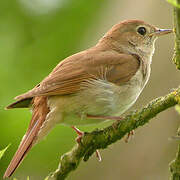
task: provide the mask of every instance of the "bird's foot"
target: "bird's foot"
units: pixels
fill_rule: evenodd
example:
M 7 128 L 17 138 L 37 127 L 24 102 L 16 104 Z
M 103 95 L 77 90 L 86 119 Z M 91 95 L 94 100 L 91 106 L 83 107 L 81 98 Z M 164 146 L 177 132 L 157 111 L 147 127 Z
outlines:
M 133 129 L 132 131 L 130 131 L 125 139 L 125 142 L 128 143 L 132 137 L 133 138 L 134 138 L 135 132 Z
M 74 126 L 71 126 L 76 132 L 78 136 L 76 139 L 76 141 L 79 145 L 81 143 L 81 139 L 84 134 L 85 133 L 79 130 L 79 129 Z M 98 159 L 98 161 L 101 161 L 102 160 L 101 155 L 99 151 L 100 150 L 96 150 L 96 156 Z

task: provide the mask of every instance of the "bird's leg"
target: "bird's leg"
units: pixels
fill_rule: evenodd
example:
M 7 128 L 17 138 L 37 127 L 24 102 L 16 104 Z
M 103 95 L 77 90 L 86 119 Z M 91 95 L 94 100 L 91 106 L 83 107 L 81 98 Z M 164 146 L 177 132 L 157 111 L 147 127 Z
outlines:
M 74 126 L 71 126 L 76 132 L 78 136 L 76 139 L 77 143 L 80 144 L 82 136 L 84 135 L 84 132 L 80 131 L 79 129 Z M 100 162 L 102 160 L 101 155 L 99 151 L 100 150 L 96 150 L 96 156 Z
M 99 116 L 91 115 L 87 115 L 87 118 L 94 119 L 98 119 L 111 120 L 120 120 L 118 121 L 123 120 L 123 118 L 118 116 Z
M 109 120 L 113 120 L 120 121 L 124 119 L 123 117 L 113 116 L 99 116 L 91 115 L 87 115 L 87 118 L 94 119 L 100 119 Z M 132 136 L 133 138 L 135 133 L 133 129 L 132 131 L 130 131 L 125 139 L 125 141 L 127 144 Z

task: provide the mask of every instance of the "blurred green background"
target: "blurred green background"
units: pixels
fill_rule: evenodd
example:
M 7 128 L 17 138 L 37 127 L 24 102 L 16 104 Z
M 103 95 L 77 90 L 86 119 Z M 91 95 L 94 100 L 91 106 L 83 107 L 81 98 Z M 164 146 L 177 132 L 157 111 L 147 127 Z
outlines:
M 10 143 L 11 145 L 0 162 L 0 179 L 2 179 L 3 174 L 18 146 L 22 137 L 25 132 L 31 117 L 31 113 L 27 109 L 6 111 L 5 112 L 4 107 L 13 101 L 13 97 L 25 92 L 30 89 L 38 83 L 57 65 L 59 61 L 72 54 L 92 46 L 97 42 L 100 37 L 115 24 L 125 19 L 141 19 L 162 28 L 172 28 L 172 7 L 165 0 L 156 0 L 144 1 L 136 0 L 132 1 L 128 0 L 103 0 L 99 1 L 95 0 L 25 0 L 7 0 L 5 1 L 0 1 L 0 80 L 1 84 L 0 89 L 0 149 L 2 149 Z M 99 180 L 119 179 L 126 180 L 154 180 L 158 179 L 168 180 L 169 176 L 168 163 L 174 158 L 176 150 L 176 142 L 167 139 L 175 134 L 179 123 L 179 118 L 173 107 L 172 108 L 160 114 L 152 121 L 147 125 L 137 130 L 134 139 L 127 144 L 122 141 L 112 145 L 107 149 L 101 151 L 103 160 L 100 164 L 94 156 L 86 163 L 82 162 L 79 168 L 66 179 L 71 180 L 88 180 L 92 179 Z M 75 142 L 76 134 L 71 128 L 59 125 L 49 134 L 47 138 L 33 148 L 13 176 L 19 180 L 23 180 L 29 175 L 31 180 L 39 180 L 43 179 L 52 171 L 56 169 L 61 155 L 71 149 Z M 172 88 L 176 87 L 180 84 L 179 77 L 179 73 L 171 61 L 173 53 L 173 36 L 169 35 L 158 40 L 156 44 L 156 50 L 153 59 L 152 70 L 152 74 L 149 82 L 136 104 L 132 109 L 136 109 L 144 105 L 154 98 L 168 93 Z M 96 126 L 80 127 L 81 130 L 90 131 L 97 127 L 108 126 L 106 124 Z

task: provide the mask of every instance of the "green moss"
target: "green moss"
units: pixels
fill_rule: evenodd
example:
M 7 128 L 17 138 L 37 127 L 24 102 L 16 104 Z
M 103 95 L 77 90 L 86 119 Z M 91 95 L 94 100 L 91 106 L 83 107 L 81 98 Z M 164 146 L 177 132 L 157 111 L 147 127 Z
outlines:
M 177 154 L 176 155 L 176 159 L 171 162 L 170 165 L 171 176 L 171 180 L 175 180 L 178 179 L 179 180 L 180 178 L 180 145 L 179 145 Z
M 176 65 L 177 68 L 180 69 L 180 7 L 179 9 L 180 4 L 180 0 L 176 0 L 176 2 L 177 6 L 175 7 L 174 8 L 174 29 L 176 38 L 175 39 L 175 51 L 174 55 L 173 60 Z

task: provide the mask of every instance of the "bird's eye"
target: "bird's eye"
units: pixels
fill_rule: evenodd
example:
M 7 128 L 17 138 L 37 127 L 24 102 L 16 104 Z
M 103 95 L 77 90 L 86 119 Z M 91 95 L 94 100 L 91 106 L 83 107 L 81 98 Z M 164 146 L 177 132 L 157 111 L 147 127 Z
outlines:
M 142 35 L 145 35 L 146 33 L 146 28 L 144 27 L 139 27 L 137 30 L 138 33 Z

